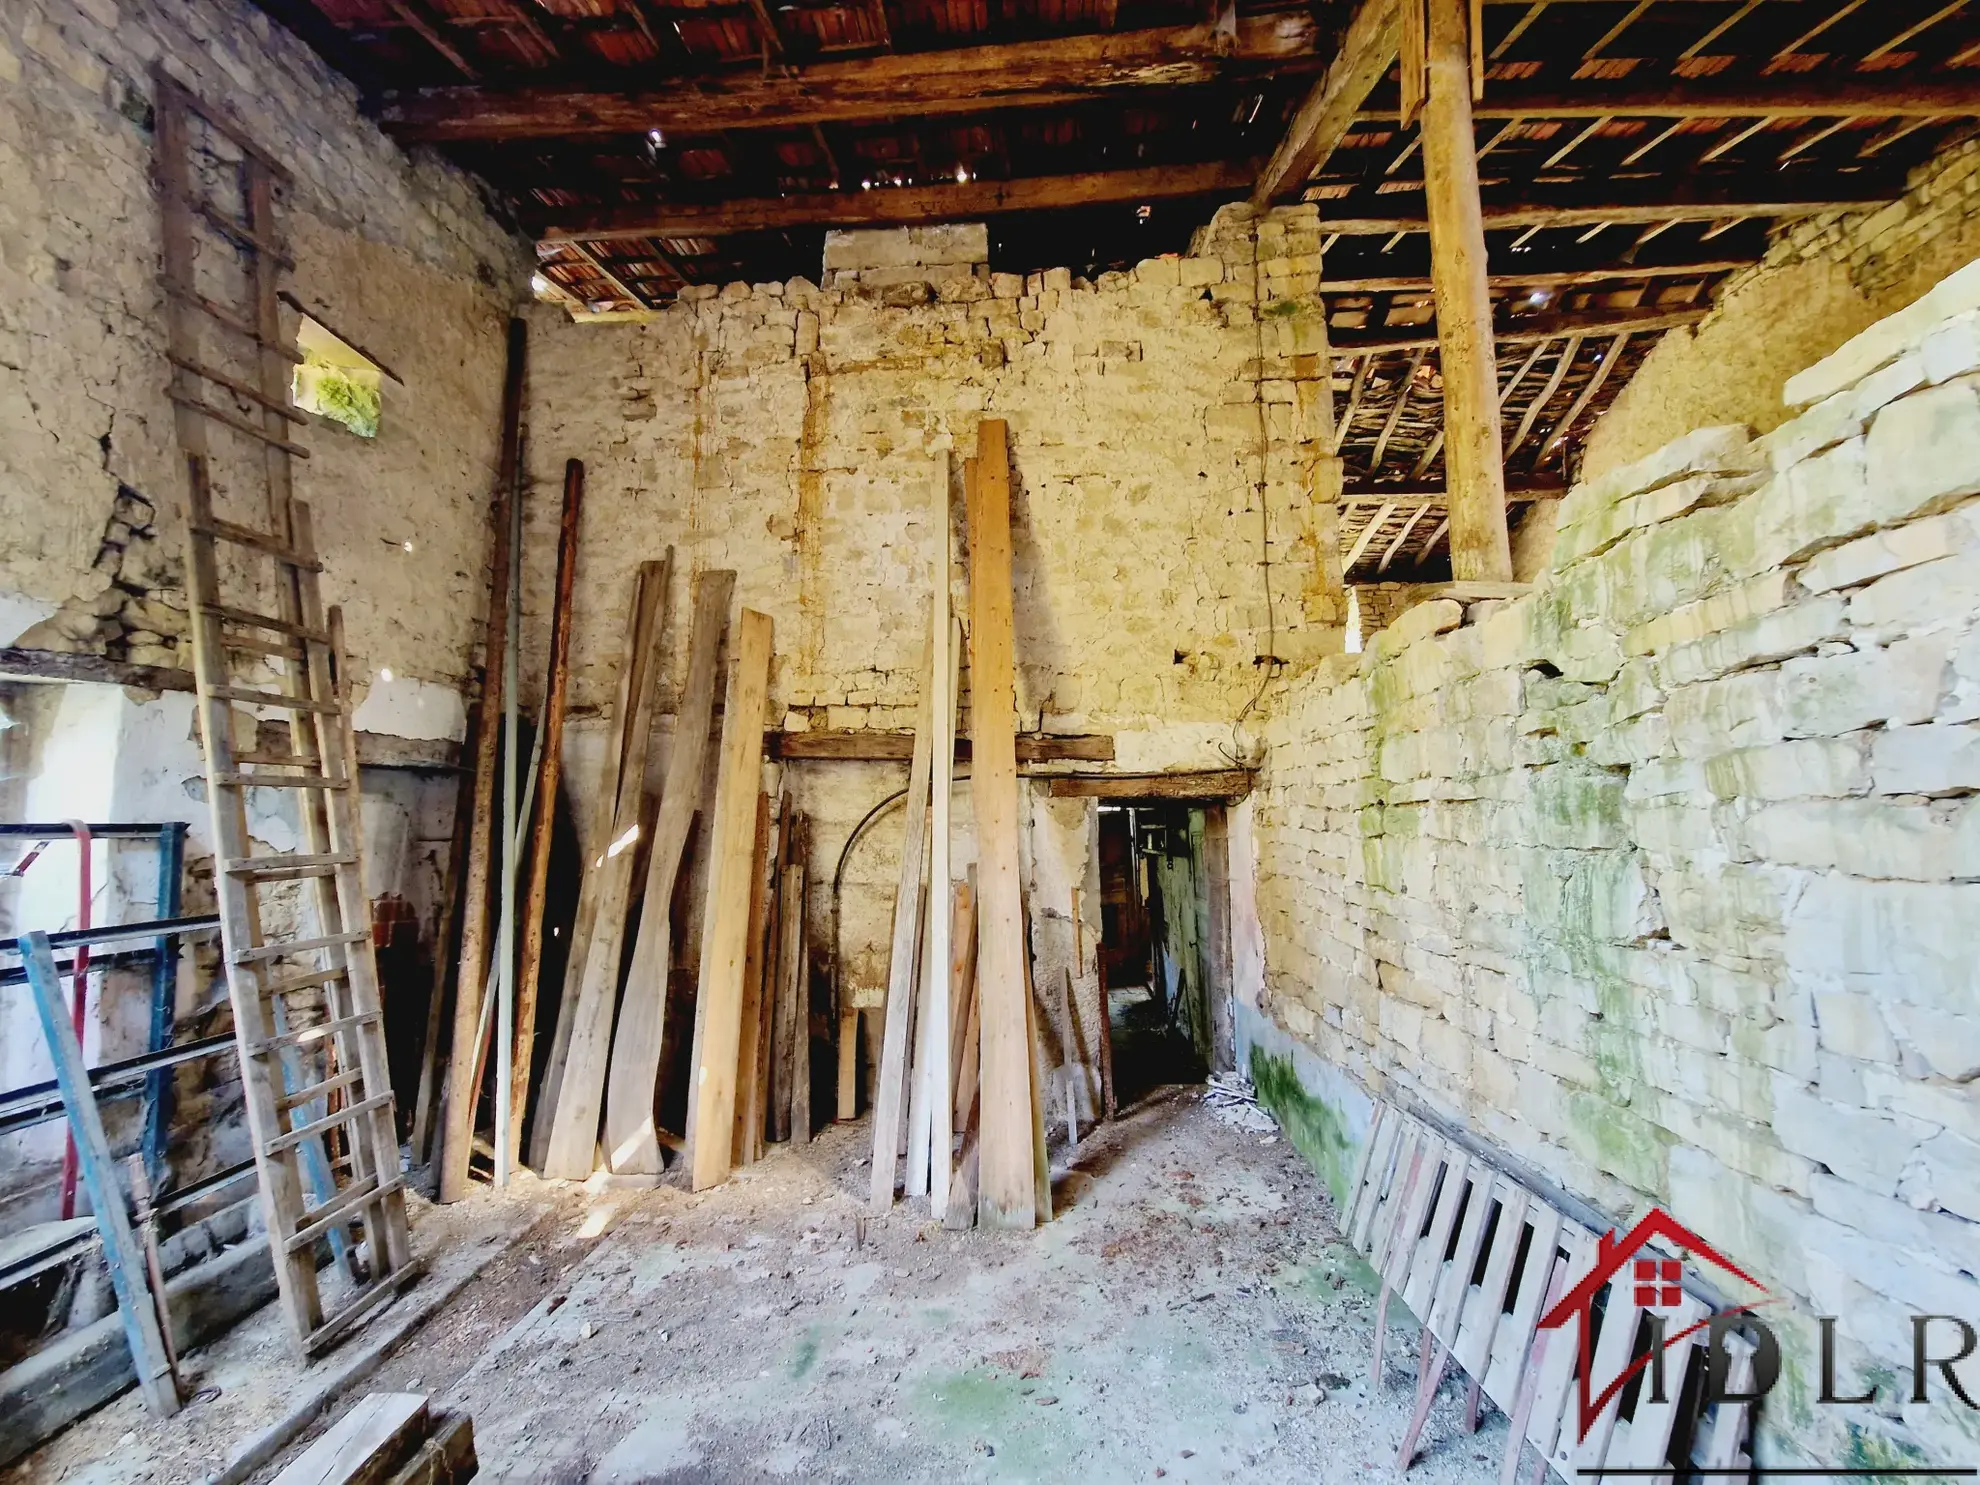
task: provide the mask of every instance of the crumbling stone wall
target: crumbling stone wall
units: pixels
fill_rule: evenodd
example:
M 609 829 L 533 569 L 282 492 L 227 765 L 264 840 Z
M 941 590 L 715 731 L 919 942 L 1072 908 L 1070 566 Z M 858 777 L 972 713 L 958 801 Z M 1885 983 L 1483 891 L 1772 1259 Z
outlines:
M 1907 1408 L 1911 1315 L 1980 1313 L 1980 1125 L 1972 1090 L 1980 1065 L 1980 304 L 1980 262 L 1787 382 L 1795 415 L 1758 440 L 1736 425 L 1705 428 L 1570 491 L 1550 570 L 1518 601 L 1415 606 L 1359 655 L 1337 657 L 1295 682 L 1272 724 L 1257 826 L 1269 1017 L 1369 1092 L 1394 1091 L 1442 1111 L 1622 1220 L 1660 1204 L 1791 1301 L 1779 1322 L 1788 1368 L 1771 1412 L 1775 1446 L 1818 1464 L 1970 1460 L 1980 1431 L 1965 1407 Z M 1817 1407 L 1812 1313 L 1838 1316 L 1845 1377 L 1885 1376 L 1877 1408 Z
M 1786 380 L 1873 323 L 1910 303 L 1980 253 L 1980 141 L 1969 140 L 1939 154 L 1913 171 L 1905 196 L 1882 207 L 1828 213 L 1782 226 L 1761 262 L 1728 277 L 1717 293 L 1713 311 L 1699 325 L 1666 333 L 1591 432 L 1580 474 L 1591 479 L 1646 455 L 1696 426 L 1732 420 L 1766 433 L 1790 414 L 1780 394 Z
M 380 437 L 362 440 L 320 419 L 295 434 L 313 456 L 297 464 L 297 495 L 314 505 L 326 600 L 344 604 L 351 649 L 374 686 L 387 667 L 399 685 L 457 687 L 467 671 L 474 621 L 486 600 L 487 499 L 494 479 L 505 313 L 526 291 L 529 267 L 523 246 L 489 213 L 469 179 L 430 155 L 408 156 L 359 114 L 355 89 L 248 0 L 30 0 L 0 13 L 0 412 L 0 519 L 12 538 L 0 545 L 0 643 L 103 654 L 149 664 L 185 666 L 182 485 L 166 388 L 160 206 L 153 184 L 153 63 L 236 116 L 296 177 L 277 199 L 296 265 L 284 287 L 405 380 L 386 387 Z
M 909 728 L 919 691 L 931 551 L 930 493 L 938 458 L 950 461 L 954 600 L 966 605 L 960 456 L 974 452 L 980 418 L 1004 417 L 1011 429 L 1019 712 L 1025 729 L 1112 732 L 1124 768 L 1229 767 L 1225 751 L 1252 747 L 1260 712 L 1232 731 L 1271 674 L 1291 674 L 1340 646 L 1343 608 L 1333 513 L 1339 466 L 1326 451 L 1331 417 L 1316 209 L 1275 210 L 1256 225 L 1245 208 L 1225 208 L 1185 257 L 1161 257 L 1087 283 L 1063 269 L 1023 276 L 990 272 L 982 227 L 832 234 L 825 280 L 691 289 L 647 325 L 581 326 L 539 311 L 531 384 L 530 653 L 542 653 L 563 460 L 587 462 L 568 777 L 587 827 L 602 727 L 618 675 L 624 614 L 636 564 L 674 547 L 678 571 L 734 567 L 738 600 L 776 619 L 771 720 L 789 728 Z M 847 985 L 869 996 L 883 986 L 899 818 L 880 825 L 850 867 L 843 929 Z M 811 863 L 822 897 L 845 834 L 905 768 L 815 762 L 786 770 L 814 824 Z M 1067 893 L 1038 906 L 1060 963 L 1097 941 L 1097 910 L 1076 936 Z M 671 715 L 684 666 L 687 583 L 675 580 L 660 712 Z M 1084 854 L 1051 867 L 1052 881 L 1083 882 Z M 1052 825 L 1035 837 L 1083 853 L 1085 839 Z

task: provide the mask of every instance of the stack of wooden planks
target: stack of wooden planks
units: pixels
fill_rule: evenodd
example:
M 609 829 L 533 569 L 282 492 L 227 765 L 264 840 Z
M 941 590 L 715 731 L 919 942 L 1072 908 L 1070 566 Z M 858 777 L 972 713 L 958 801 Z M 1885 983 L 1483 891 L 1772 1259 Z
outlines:
M 875 1091 L 870 1204 L 877 1213 L 890 1209 L 901 1186 L 908 1197 L 928 1197 L 931 1214 L 951 1226 L 1028 1227 L 1052 1215 L 1038 1057 L 1020 881 L 1007 425 L 993 418 L 980 424 L 977 456 L 963 462 L 970 556 L 972 778 L 979 865 L 964 884 L 952 882 L 949 813 L 963 632 L 949 605 L 951 505 L 948 460 L 939 459 L 931 477 L 931 513 L 936 534 L 921 704 L 904 806 L 905 830 L 894 915 L 882 1049 Z
M 429 1408 L 427 1395 L 415 1393 L 374 1393 L 364 1396 L 275 1478 L 274 1485 L 458 1485 L 473 1478 L 478 1470 L 471 1419 L 464 1413 L 433 1413 Z

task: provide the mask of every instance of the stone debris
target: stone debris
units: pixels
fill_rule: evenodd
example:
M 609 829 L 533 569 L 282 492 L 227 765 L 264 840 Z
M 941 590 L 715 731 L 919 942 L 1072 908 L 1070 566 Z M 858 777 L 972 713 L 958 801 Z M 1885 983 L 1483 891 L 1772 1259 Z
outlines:
M 1278 1126 L 1272 1116 L 1259 1106 L 1255 1088 L 1249 1079 L 1240 1073 L 1213 1073 L 1209 1077 L 1203 1100 L 1224 1121 L 1241 1130 L 1258 1133 L 1276 1132 Z

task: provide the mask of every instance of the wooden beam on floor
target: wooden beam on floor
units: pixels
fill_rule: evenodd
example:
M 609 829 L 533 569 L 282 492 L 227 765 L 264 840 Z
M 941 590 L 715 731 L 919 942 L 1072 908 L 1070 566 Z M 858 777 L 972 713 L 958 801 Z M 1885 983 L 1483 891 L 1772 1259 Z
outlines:
M 731 1168 L 735 1097 L 738 1082 L 744 971 L 747 951 L 757 801 L 760 788 L 762 719 L 767 701 L 773 630 L 770 616 L 744 608 L 738 621 L 724 715 L 715 797 L 709 829 L 710 856 L 698 998 L 705 1007 L 693 1056 L 692 1088 L 698 1136 L 693 1140 L 691 1182 L 697 1192 L 727 1180 Z
M 909 761 L 913 754 L 916 734 L 909 732 L 858 730 L 766 733 L 767 756 L 779 761 Z M 1016 756 L 1020 763 L 1076 761 L 1109 762 L 1115 758 L 1115 740 L 1111 735 L 1028 733 L 1016 737 Z M 971 740 L 966 736 L 956 737 L 955 762 L 967 764 L 972 758 Z
M 1565 336 L 1655 332 L 1697 323 L 1710 312 L 1710 306 L 1688 306 L 1672 309 L 1594 311 L 1532 317 L 1513 322 L 1493 333 L 1494 342 L 1502 345 L 1535 343 Z M 1416 328 L 1411 333 L 1379 334 L 1365 338 L 1351 331 L 1336 332 L 1330 338 L 1330 351 L 1337 357 L 1362 356 L 1419 349 L 1439 345 L 1435 331 Z
M 1242 194 L 1251 184 L 1255 167 L 1247 160 L 1001 180 L 974 179 L 966 183 L 816 193 L 716 202 L 578 208 L 558 215 L 542 235 L 549 241 L 605 241 L 629 238 L 715 236 L 807 226 L 898 226 L 976 219 L 1006 213 L 1124 202 L 1138 203 L 1197 196 Z
M 1400 8 L 1396 0 L 1361 0 L 1347 27 L 1334 58 L 1298 109 L 1283 139 L 1260 174 L 1249 198 L 1254 209 L 1263 209 L 1299 190 L 1326 162 L 1350 128 L 1365 99 L 1395 61 L 1400 33 Z
M 1609 117 L 1704 118 L 1964 117 L 1980 114 L 1980 80 L 1955 75 L 1912 78 L 1893 72 L 1872 78 L 1775 76 L 1762 78 L 1677 79 L 1619 88 L 1593 84 L 1568 90 L 1494 81 L 1473 110 L 1478 119 L 1572 119 Z M 1395 108 L 1361 110 L 1358 120 L 1393 124 L 1398 116 Z
M 1442 377 L 1453 569 L 1457 577 L 1508 580 L 1511 576 L 1492 305 L 1487 284 L 1485 243 L 1472 108 L 1472 10 L 1466 0 L 1427 0 L 1426 70 L 1428 82 L 1421 127 Z
M 388 96 L 378 115 L 386 130 L 407 141 L 449 142 L 644 134 L 653 128 L 688 138 L 726 131 L 940 117 L 1006 108 L 1072 105 L 1121 90 L 1197 86 L 1236 74 L 1318 65 L 1315 24 L 1302 10 L 1239 18 L 1234 42 L 1205 23 L 818 62 L 793 71 L 752 69 L 680 77 L 640 91 L 465 87 L 425 89 Z

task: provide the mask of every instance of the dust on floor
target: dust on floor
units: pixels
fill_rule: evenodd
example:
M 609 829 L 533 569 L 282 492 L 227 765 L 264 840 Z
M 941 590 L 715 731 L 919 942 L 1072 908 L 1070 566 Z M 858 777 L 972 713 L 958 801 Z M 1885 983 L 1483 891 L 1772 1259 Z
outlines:
M 833 1127 L 806 1148 L 780 1150 L 712 1192 L 563 1190 L 533 1228 L 358 1390 L 420 1390 L 473 1415 L 482 1480 L 565 1484 L 779 1479 L 1189 1482 L 1266 1477 L 1340 1482 L 1391 1471 L 1410 1407 L 1417 1331 L 1395 1306 L 1385 1387 L 1370 1388 L 1374 1277 L 1340 1240 L 1325 1190 L 1283 1139 L 1236 1127 L 1203 1104 L 1201 1089 L 1172 1089 L 1086 1138 L 1055 1184 L 1060 1217 L 1034 1234 L 949 1234 L 904 1204 L 886 1218 L 865 1217 L 867 1124 Z M 1495 1479 L 1506 1425 L 1494 1414 L 1476 1436 L 1463 1432 L 1459 1385 L 1446 1381 L 1409 1478 L 1424 1485 Z M 34 1477 L 98 1484 L 140 1478 L 60 1442 L 29 1461 Z M 158 1432 L 127 1397 L 68 1436 Z M 197 1480 L 224 1450 L 193 1471 L 184 1452 L 150 1480 Z

